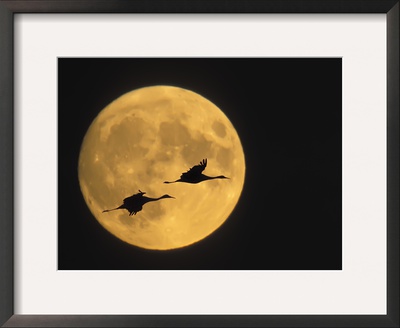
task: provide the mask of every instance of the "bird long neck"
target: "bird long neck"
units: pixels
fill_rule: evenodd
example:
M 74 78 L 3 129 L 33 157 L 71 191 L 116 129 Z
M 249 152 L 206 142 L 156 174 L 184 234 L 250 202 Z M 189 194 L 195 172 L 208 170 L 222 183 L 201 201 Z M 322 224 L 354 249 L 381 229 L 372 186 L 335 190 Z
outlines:
M 221 175 L 217 176 L 212 176 L 212 177 L 204 175 L 203 175 L 205 180 L 220 179 L 226 179 L 226 177 Z
M 162 198 L 164 198 L 164 196 L 163 196 L 156 198 L 147 197 L 143 196 L 143 200 L 144 199 L 146 203 L 149 202 L 160 200 Z
M 161 199 L 167 198 L 171 198 L 170 196 L 165 194 L 166 195 L 163 195 L 157 198 L 143 197 L 145 200 L 145 202 L 148 202 L 157 201 Z

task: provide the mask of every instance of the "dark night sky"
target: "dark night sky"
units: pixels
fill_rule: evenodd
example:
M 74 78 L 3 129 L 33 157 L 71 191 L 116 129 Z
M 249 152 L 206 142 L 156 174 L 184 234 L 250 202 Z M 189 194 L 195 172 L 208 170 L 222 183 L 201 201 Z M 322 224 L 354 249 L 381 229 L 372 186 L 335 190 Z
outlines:
M 100 58 L 96 59 L 62 58 L 58 63 L 58 269 L 63 270 L 155 270 L 162 269 L 187 270 L 341 270 L 342 260 L 342 128 L 342 61 L 338 58 L 280 58 L 168 58 Z M 77 173 L 78 159 L 81 143 L 88 127 L 99 112 L 114 99 L 134 89 L 152 85 L 172 85 L 191 90 L 207 98 L 223 110 L 235 127 L 241 139 L 246 161 L 245 183 L 241 198 L 228 220 L 215 232 L 203 240 L 188 247 L 169 251 L 151 251 L 132 246 L 114 237 L 99 224 L 88 209 L 80 191 Z

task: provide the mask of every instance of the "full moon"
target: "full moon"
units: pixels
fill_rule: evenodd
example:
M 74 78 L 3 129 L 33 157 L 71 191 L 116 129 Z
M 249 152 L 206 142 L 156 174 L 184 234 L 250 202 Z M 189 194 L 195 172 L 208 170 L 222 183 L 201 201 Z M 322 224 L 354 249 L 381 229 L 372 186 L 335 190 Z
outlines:
M 150 86 L 131 91 L 122 95 L 107 106 L 100 112 L 89 127 L 81 145 L 78 167 L 78 174 L 81 191 L 85 201 L 92 214 L 103 227 L 124 242 L 146 249 L 167 250 L 188 246 L 205 238 L 223 225 L 234 209 L 241 195 L 245 178 L 245 157 L 239 137 L 234 127 L 226 115 L 214 104 L 202 96 L 189 90 L 171 86 Z M 147 193 L 146 197 L 158 198 L 165 194 L 175 197 L 162 199 L 144 204 L 142 210 L 132 215 L 125 209 L 102 212 L 122 205 L 124 199 L 140 191 Z M 163 181 L 175 181 L 192 167 L 199 164 L 203 159 L 207 159 L 207 165 L 202 173 L 208 176 L 225 176 L 229 179 L 213 179 L 194 184 L 181 182 L 167 184 Z

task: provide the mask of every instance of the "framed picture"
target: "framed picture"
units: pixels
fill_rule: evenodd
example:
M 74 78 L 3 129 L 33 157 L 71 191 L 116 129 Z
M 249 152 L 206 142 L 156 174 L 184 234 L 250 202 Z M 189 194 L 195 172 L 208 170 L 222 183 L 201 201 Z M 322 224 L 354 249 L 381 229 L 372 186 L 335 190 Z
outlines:
M 0 321 L 3 326 L 126 326 L 197 326 L 284 327 L 316 326 L 399 327 L 398 245 L 399 237 L 399 1 L 229 1 L 177 1 L 0 1 L 1 134 L 1 275 Z

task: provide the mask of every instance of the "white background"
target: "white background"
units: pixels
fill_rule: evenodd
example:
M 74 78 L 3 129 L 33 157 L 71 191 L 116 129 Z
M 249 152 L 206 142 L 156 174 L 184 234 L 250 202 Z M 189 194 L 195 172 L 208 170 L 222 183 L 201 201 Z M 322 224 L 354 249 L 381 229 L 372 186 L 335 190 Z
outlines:
M 302 14 L 280 15 L 255 14 L 225 15 L 154 15 L 16 14 L 15 19 L 15 284 L 15 314 L 386 314 L 386 16 L 382 14 L 358 15 L 309 15 Z M 202 56 L 259 57 L 343 57 L 343 271 L 57 271 L 57 57 L 95 57 L 175 56 L 184 57 Z

